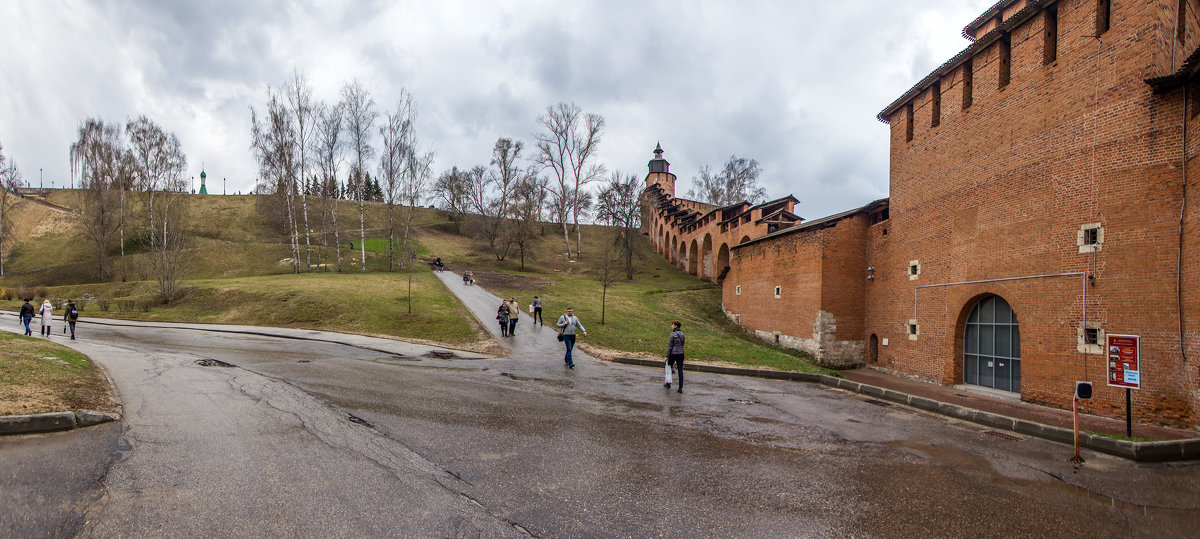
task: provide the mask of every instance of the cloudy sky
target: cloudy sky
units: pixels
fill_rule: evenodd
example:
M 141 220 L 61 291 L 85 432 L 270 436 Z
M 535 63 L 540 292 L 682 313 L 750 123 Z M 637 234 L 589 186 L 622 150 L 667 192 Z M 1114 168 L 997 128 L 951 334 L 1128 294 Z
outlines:
M 419 113 L 417 129 L 422 146 L 436 151 L 435 171 L 488 163 L 493 142 L 500 136 L 532 142 L 537 116 L 553 103 L 572 102 L 607 119 L 598 158 L 609 168 L 644 177 L 654 144 L 660 140 L 684 194 L 701 165 L 721 166 L 732 155 L 757 159 L 763 167 L 762 182 L 771 198 L 791 193 L 801 200 L 796 213 L 810 220 L 888 196 L 888 130 L 874 116 L 930 71 L 967 45 L 960 30 L 994 0 L 723 1 L 410 1 L 336 1 L 282 2 L 251 0 L 78 2 L 45 0 L 0 0 L 0 142 L 31 183 L 70 183 L 68 149 L 82 120 L 90 115 L 121 124 L 143 113 L 180 137 L 194 177 L 205 167 L 211 193 L 220 193 L 222 177 L 231 192 L 252 190 L 258 170 L 250 154 L 250 106 L 262 110 L 268 86 L 281 86 L 296 69 L 306 73 L 319 100 L 336 101 L 341 86 L 356 77 L 371 94 L 381 112 L 394 108 L 402 87 L 414 95 Z

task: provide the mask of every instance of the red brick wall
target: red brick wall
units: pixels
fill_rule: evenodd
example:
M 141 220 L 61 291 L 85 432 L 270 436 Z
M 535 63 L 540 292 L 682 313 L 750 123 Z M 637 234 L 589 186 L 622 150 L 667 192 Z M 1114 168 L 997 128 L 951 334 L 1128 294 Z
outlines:
M 779 333 L 779 344 L 806 351 L 814 355 L 822 364 L 840 367 L 858 365 L 863 363 L 863 289 L 866 278 L 865 232 L 868 226 L 868 215 L 859 214 L 839 220 L 827 228 L 802 227 L 733 249 L 730 254 L 730 272 L 723 282 L 723 306 L 727 313 L 745 328 L 765 339 L 774 341 L 774 333 Z M 781 298 L 774 298 L 775 286 L 781 287 Z
M 1165 73 L 1164 55 L 1162 1 L 1114 1 L 1113 24 L 1100 43 L 1094 38 L 1094 2 L 1089 0 L 1059 1 L 1058 60 L 1043 65 L 1042 16 L 1035 17 L 1011 33 L 1011 83 L 998 88 L 998 47 L 992 46 L 974 58 L 974 99 L 970 108 L 961 110 L 961 69 L 943 80 L 941 125 L 932 128 L 929 90 L 914 99 L 914 140 L 906 142 L 904 108 L 891 116 L 891 219 L 868 230 L 870 259 L 877 278 L 866 286 L 865 334 L 889 338 L 889 346 L 880 347 L 880 364 L 942 383 L 962 383 L 962 319 L 981 294 L 998 294 L 1018 312 L 1022 336 L 1023 400 L 1067 407 L 1074 380 L 1096 381 L 1097 395 L 1090 404 L 1094 412 L 1116 415 L 1124 408 L 1124 391 L 1105 387 L 1105 356 L 1078 352 L 1076 338 L 1085 305 L 1082 276 L 1036 278 L 917 289 L 928 285 L 1077 272 L 1095 274 L 1096 282 L 1086 290 L 1087 321 L 1099 322 L 1107 333 L 1142 335 L 1143 389 L 1134 394 L 1135 417 L 1171 424 L 1196 424 L 1196 363 L 1183 364 L 1180 353 L 1176 285 L 1181 195 L 1181 97 L 1155 96 L 1144 79 Z M 1075 233 L 1086 223 L 1102 223 L 1105 237 L 1101 252 L 1079 254 Z M 913 317 L 914 299 L 921 331 L 916 341 L 907 339 L 904 324 Z M 914 281 L 905 274 L 909 260 L 920 260 L 922 274 Z

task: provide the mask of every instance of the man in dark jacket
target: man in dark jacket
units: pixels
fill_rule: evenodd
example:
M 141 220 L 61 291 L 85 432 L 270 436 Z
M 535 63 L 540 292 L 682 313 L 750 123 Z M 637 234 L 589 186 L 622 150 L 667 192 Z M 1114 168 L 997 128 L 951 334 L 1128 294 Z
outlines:
M 24 323 L 26 336 L 31 336 L 30 324 L 35 312 L 34 308 L 30 302 L 32 298 L 26 298 L 24 303 L 21 308 L 20 315 L 20 321 Z
M 667 355 L 667 362 L 668 366 L 672 367 L 678 375 L 678 392 L 682 394 L 683 382 L 684 342 L 684 335 L 681 329 L 681 322 L 677 320 L 672 321 L 672 329 L 669 336 Z M 670 382 L 666 382 L 663 387 L 670 388 Z

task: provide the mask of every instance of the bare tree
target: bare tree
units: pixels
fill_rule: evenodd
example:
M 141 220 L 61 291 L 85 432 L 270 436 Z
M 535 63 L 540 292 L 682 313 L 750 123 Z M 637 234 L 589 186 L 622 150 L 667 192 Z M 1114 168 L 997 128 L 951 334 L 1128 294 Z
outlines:
M 296 135 L 291 117 L 291 113 L 275 91 L 268 89 L 269 100 L 267 106 L 266 115 L 261 123 L 252 106 L 252 148 L 260 169 L 260 175 L 268 188 L 282 198 L 285 209 L 285 229 L 289 232 L 294 273 L 300 273 L 299 241 L 294 200 L 298 165 Z
M 377 178 L 382 178 L 384 200 L 386 208 L 388 236 L 388 272 L 393 271 L 395 251 L 395 206 L 401 195 L 402 186 L 408 171 L 408 164 L 414 151 L 414 131 L 415 113 L 411 94 L 402 89 L 395 111 L 386 113 L 383 125 L 378 129 L 381 136 L 381 153 Z M 407 228 L 404 239 L 407 240 Z
M 21 175 L 15 161 L 11 161 L 4 155 L 2 142 L 0 144 L 0 276 L 4 275 L 4 262 L 3 254 L 6 248 L 11 249 L 12 223 L 11 211 L 20 200 L 16 195 L 16 190 L 21 182 Z
M 623 175 L 618 171 L 614 171 L 610 177 L 609 181 L 598 194 L 597 215 L 599 222 L 619 228 L 618 233 L 615 237 L 617 253 L 625 263 L 626 279 L 631 280 L 633 276 L 633 262 L 637 232 L 641 225 L 642 209 L 640 205 L 641 183 L 635 175 Z
M 120 125 L 108 124 L 99 119 L 89 118 L 79 125 L 79 139 L 70 146 L 71 170 L 73 178 L 77 170 L 80 175 L 80 186 L 83 191 L 79 216 L 84 234 L 93 245 L 97 273 L 100 281 L 107 280 L 108 250 L 120 225 L 120 199 L 112 192 L 119 187 L 125 164 L 129 158 L 123 147 Z
M 186 198 L 183 193 L 187 186 L 186 175 L 187 160 L 177 136 L 166 132 L 145 116 L 140 116 L 135 120 L 128 122 L 126 128 L 131 144 L 134 185 L 142 195 L 145 208 L 147 229 L 143 242 L 148 252 L 147 265 L 159 288 L 160 298 L 165 304 L 177 297 L 189 269 L 191 260 L 184 237 L 181 231 L 186 212 Z
M 343 102 L 345 106 L 345 123 L 349 146 L 355 160 L 352 170 L 352 177 L 356 180 L 360 214 L 360 240 L 362 271 L 366 272 L 365 237 L 365 209 L 364 192 L 366 163 L 375 153 L 369 139 L 371 130 L 377 115 L 374 109 L 374 101 L 356 79 L 342 88 Z
M 459 170 L 456 166 L 445 172 L 433 183 L 433 193 L 437 200 L 439 207 L 448 212 L 454 224 L 456 233 L 462 234 L 461 225 L 469 205 L 468 198 L 468 172 Z
M 536 134 L 537 144 L 536 161 L 553 172 L 558 195 L 560 217 L 569 258 L 571 256 L 569 238 L 565 220 L 568 200 L 576 233 L 576 259 L 581 253 L 581 232 L 579 221 L 581 211 L 580 196 L 586 185 L 602 177 L 606 171 L 603 165 L 593 163 L 605 124 L 604 117 L 593 113 L 584 114 L 579 105 L 560 103 L 547 108 L 546 113 L 538 117 L 537 122 L 543 131 Z
M 521 152 L 524 146 L 522 142 L 500 137 L 494 145 L 491 166 L 482 177 L 475 178 L 471 200 L 475 210 L 481 217 L 481 235 L 486 239 L 493 254 L 500 260 L 504 260 L 511 246 L 509 207 L 513 191 L 520 179 L 523 172 L 519 166 Z
M 401 252 L 411 252 L 410 245 L 413 219 L 430 182 L 432 165 L 435 154 L 432 150 L 421 153 L 416 152 L 414 139 L 412 151 L 407 154 L 400 194 L 403 203 Z
M 295 126 L 297 149 L 299 156 L 298 178 L 301 182 L 305 182 L 307 175 L 307 161 L 308 149 L 313 136 L 313 129 L 315 109 L 312 97 L 312 90 L 304 74 L 296 70 L 292 82 L 285 90 Z M 311 271 L 311 247 L 309 217 L 307 203 L 309 189 L 303 188 L 298 190 L 301 201 L 301 209 L 303 220 L 306 266 L 306 271 Z
M 519 180 L 513 190 L 513 197 L 511 214 L 512 222 L 511 241 L 517 248 L 520 259 L 521 269 L 524 270 L 527 253 L 531 252 L 530 247 L 537 237 L 541 224 L 541 209 L 545 203 L 551 180 L 545 177 L 538 176 L 534 170 L 529 170 Z
M 342 260 L 340 238 L 340 229 L 338 223 L 338 208 L 341 195 L 338 180 L 338 170 L 341 164 L 344 142 L 341 136 L 343 129 L 343 104 L 338 103 L 331 105 L 322 105 L 319 109 L 317 128 L 318 158 L 322 174 L 320 192 L 324 202 L 323 213 L 331 214 L 334 233 L 334 241 L 337 261 L 336 268 L 339 273 L 342 269 Z M 324 216 L 322 222 L 322 238 L 325 238 Z
M 614 251 L 615 247 L 618 243 L 614 237 L 614 241 L 607 242 L 604 249 L 599 270 L 596 275 L 596 279 L 602 285 L 602 298 L 601 325 L 605 325 L 606 299 L 607 289 L 615 283 L 619 277 L 619 272 L 617 269 L 619 262 L 614 255 Z
M 732 155 L 720 172 L 714 173 L 708 165 L 702 166 L 697 177 L 693 178 L 693 186 L 688 192 L 688 196 L 697 200 L 718 206 L 725 206 L 745 201 L 755 205 L 766 200 L 766 191 L 758 183 L 758 178 L 761 173 L 761 168 L 757 160 L 742 158 Z

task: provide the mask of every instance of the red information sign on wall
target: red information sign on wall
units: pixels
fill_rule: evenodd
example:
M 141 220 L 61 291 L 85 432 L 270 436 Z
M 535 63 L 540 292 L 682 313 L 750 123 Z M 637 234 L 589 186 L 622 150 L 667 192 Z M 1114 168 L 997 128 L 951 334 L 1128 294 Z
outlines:
M 1110 335 L 1107 338 L 1108 386 L 1120 387 L 1134 389 L 1140 389 L 1140 337 L 1133 335 Z

